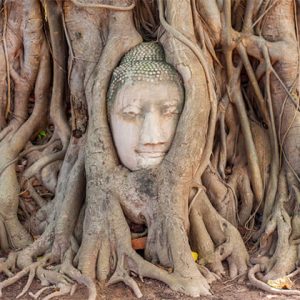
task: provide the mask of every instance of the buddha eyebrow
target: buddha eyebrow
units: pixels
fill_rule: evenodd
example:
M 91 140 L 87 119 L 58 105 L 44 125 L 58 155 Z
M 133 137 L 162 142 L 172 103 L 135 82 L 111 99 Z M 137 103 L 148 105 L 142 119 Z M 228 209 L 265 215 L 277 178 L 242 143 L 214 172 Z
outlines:
M 140 105 L 134 104 L 127 104 L 126 106 L 122 106 L 121 108 L 122 110 L 126 109 L 135 108 L 141 109 Z
M 164 104 L 162 105 L 166 107 L 169 106 L 177 106 L 179 104 L 179 100 L 177 99 L 172 101 L 171 101 Z

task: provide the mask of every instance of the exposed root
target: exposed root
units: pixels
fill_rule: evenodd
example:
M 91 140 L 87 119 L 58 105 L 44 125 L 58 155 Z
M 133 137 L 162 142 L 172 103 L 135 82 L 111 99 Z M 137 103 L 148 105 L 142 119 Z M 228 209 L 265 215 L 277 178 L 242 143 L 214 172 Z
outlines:
M 118 259 L 118 262 L 117 267 L 114 273 L 110 279 L 108 283 L 109 285 L 120 282 L 124 282 L 127 286 L 131 288 L 137 298 L 141 298 L 143 296 L 136 282 L 130 277 L 129 270 L 126 270 L 124 261 L 125 257 L 123 255 L 122 257 Z
M 86 276 L 83 275 L 78 269 L 74 268 L 73 264 L 72 264 L 74 256 L 75 255 L 74 248 L 76 248 L 74 238 L 71 239 L 72 245 L 66 252 L 64 260 L 61 266 L 60 271 L 65 274 L 70 278 L 81 284 L 83 284 L 88 288 L 89 296 L 89 300 L 93 300 L 96 299 L 96 287 L 94 281 L 90 278 Z M 77 251 L 79 249 L 76 249 L 76 253 Z M 72 290 L 69 292 L 72 293 Z
M 59 283 L 58 285 L 57 283 L 57 288 L 59 288 L 59 290 L 52 293 L 43 298 L 42 300 L 47 300 L 51 299 L 55 297 L 58 297 L 70 294 L 71 295 L 73 295 L 74 287 L 72 286 L 67 285 Z M 76 286 L 75 284 L 74 286 Z
M 260 265 L 257 264 L 249 270 L 248 275 L 248 277 L 253 286 L 257 288 L 265 291 L 269 293 L 276 294 L 280 294 L 289 296 L 296 295 L 300 296 L 300 291 L 296 290 L 289 290 L 277 289 L 270 286 L 264 282 L 259 280 L 255 277 L 255 274 L 261 271 L 261 269 Z
M 67 266 L 62 266 L 61 271 L 65 273 L 68 276 L 77 282 L 86 286 L 88 290 L 89 296 L 88 300 L 95 300 L 97 295 L 96 286 L 93 280 L 90 278 L 86 276 L 85 276 L 79 271 L 75 268 L 69 263 Z M 76 285 L 73 285 L 71 290 L 70 291 L 70 295 L 71 295 L 75 292 L 74 288 L 76 288 Z
M 285 208 L 285 202 L 287 201 L 288 197 L 286 181 L 283 171 L 280 175 L 278 186 L 277 196 L 275 205 L 273 209 L 272 216 L 267 222 L 264 233 L 261 237 L 261 255 L 267 255 L 272 257 L 263 264 L 265 274 L 263 280 L 265 281 L 278 278 L 285 276 L 294 270 L 297 264 L 298 258 L 298 251 L 297 246 L 291 235 L 292 231 L 292 222 L 290 217 Z
M 18 294 L 16 298 L 18 299 L 19 298 L 25 294 L 28 290 L 30 287 L 35 276 L 36 270 L 33 268 L 31 268 L 29 272 L 29 274 L 27 282 L 20 294 Z
M 1 258 L 0 267 L 0 273 L 4 273 L 7 277 L 13 277 L 13 273 L 15 272 L 16 268 L 17 253 L 13 251 L 12 250 L 9 254 L 7 260 L 3 259 L 3 262 Z
M 221 280 L 221 277 L 218 275 L 210 271 L 209 269 L 202 265 L 198 265 L 197 263 L 197 266 L 199 270 L 206 280 L 207 280 L 208 284 L 210 284 L 214 282 L 214 281 Z
M 119 11 L 127 11 L 132 10 L 135 6 L 135 2 L 133 1 L 134 2 L 130 5 L 126 7 L 127 6 L 117 6 L 105 4 L 99 3 L 96 4 L 92 3 L 81 3 L 80 1 L 76 0 L 71 0 L 76 6 L 86 8 L 104 8 Z
M 174 265 L 174 272 L 170 274 L 166 271 L 145 260 L 132 249 L 131 242 L 131 237 L 128 225 L 124 217 L 121 207 L 117 200 L 113 198 L 108 198 L 103 205 L 104 208 L 101 226 L 98 221 L 98 227 L 102 228 L 99 233 L 95 231 L 91 232 L 85 231 L 84 237 L 86 237 L 81 244 L 79 259 L 79 267 L 85 275 L 95 277 L 97 272 L 102 280 L 106 278 L 109 274 L 109 267 L 107 270 L 107 262 L 111 261 L 115 271 L 109 281 L 110 284 L 122 281 L 131 288 L 137 297 L 142 296 L 139 288 L 135 281 L 130 277 L 131 272 L 142 278 L 147 277 L 159 280 L 164 282 L 174 290 L 181 292 L 194 297 L 201 295 L 206 295 L 210 294 L 208 284 L 196 268 L 190 253 L 178 248 L 174 233 L 178 231 L 176 223 L 174 226 L 176 230 L 173 232 L 163 232 L 164 238 L 160 237 L 161 240 L 170 240 L 169 253 Z M 160 257 L 161 264 L 165 264 L 167 261 L 163 244 L 157 243 L 151 243 L 145 247 L 151 248 L 152 258 Z M 91 219 L 89 216 L 89 229 L 96 229 L 91 223 Z M 186 262 L 187 257 L 194 265 L 195 269 Z M 102 240 L 95 239 L 100 233 Z M 106 228 L 111 228 L 109 233 L 105 232 Z M 158 226 L 160 229 L 165 226 Z M 151 231 L 156 230 L 155 226 Z M 190 256 L 185 257 L 186 254 Z
M 191 235 L 194 251 L 198 252 L 200 258 L 199 262 L 206 264 L 210 270 L 220 276 L 225 273 L 222 265 L 222 261 L 227 260 L 229 268 L 229 273 L 231 278 L 245 274 L 248 268 L 249 257 L 240 234 L 235 227 L 218 214 L 209 201 L 205 193 L 200 193 L 190 212 L 191 230 Z
M 2 218 L 0 220 L 0 245 L 2 250 L 6 252 L 9 250 L 9 243 L 8 238 L 6 233 L 5 224 L 3 220 L 1 220 Z
M 40 208 L 46 205 L 47 201 L 42 198 L 36 191 L 34 187 L 33 188 L 32 183 L 33 179 L 29 179 L 31 180 L 28 180 L 27 184 L 27 188 L 30 193 L 30 194 L 35 201 L 36 203 Z
M 22 269 L 23 269 L 31 265 L 34 257 L 35 258 L 44 255 L 48 250 L 50 248 L 53 241 L 54 224 L 50 223 L 45 230 L 42 235 L 31 244 L 18 253 L 17 260 L 17 266 Z
M 209 166 L 205 171 L 202 177 L 203 183 L 207 190 L 207 192 L 214 207 L 222 217 L 223 217 L 236 227 L 237 224 L 237 216 L 236 218 L 237 213 L 236 189 L 235 184 L 233 184 L 234 180 L 233 179 L 229 186 L 212 167 L 213 166 Z
M 298 267 L 295 271 L 287 275 L 288 278 L 292 278 L 300 273 L 300 268 Z
M 236 195 L 240 201 L 240 205 L 236 208 L 238 216 L 239 224 L 245 226 L 250 217 L 253 208 L 254 196 L 252 191 L 248 174 L 246 167 L 238 167 L 233 169 L 233 173 L 229 180 L 229 184 L 234 191 Z
M 264 233 L 261 237 L 261 255 L 271 255 L 271 257 L 263 256 L 253 259 L 253 262 L 257 264 L 249 271 L 248 276 L 251 283 L 258 288 L 259 288 L 271 293 L 289 295 L 300 295 L 300 291 L 296 290 L 282 290 L 271 287 L 268 284 L 264 283 L 270 279 L 277 279 L 287 275 L 295 269 L 298 259 L 298 252 L 296 240 L 293 240 L 292 229 L 292 221 L 286 210 L 284 205 L 287 200 L 287 189 L 285 177 L 282 172 L 281 172 L 278 184 L 277 196 L 275 206 L 273 209 L 272 216 L 267 222 Z M 298 271 L 297 270 L 289 275 L 291 276 Z M 259 275 L 259 279 L 256 278 L 255 274 Z
M 17 273 L 13 276 L 5 280 L 0 283 L 0 297 L 2 297 L 2 290 L 7 287 L 13 284 L 23 277 L 27 275 L 29 272 L 29 278 L 23 290 L 18 296 L 17 298 L 22 296 L 28 290 L 38 268 L 39 267 L 46 265 L 48 258 L 49 260 L 49 255 L 47 255 L 43 257 L 43 258 L 36 262 L 24 268 L 24 269 Z
M 44 168 L 50 164 L 55 162 L 58 161 L 63 160 L 66 152 L 66 150 L 65 149 L 58 152 L 50 154 L 44 156 L 33 164 L 27 169 L 24 171 L 23 175 L 24 179 L 22 180 L 28 180 L 34 176 L 34 175 L 39 173 Z
M 74 255 L 71 249 L 69 249 L 64 260 L 63 264 L 53 267 L 49 266 L 47 269 L 42 266 L 38 266 L 36 270 L 36 274 L 37 278 L 41 281 L 41 285 L 47 287 L 41 289 L 35 294 L 30 295 L 35 299 L 41 296 L 43 292 L 52 288 L 59 289 L 51 293 L 42 299 L 51 299 L 51 298 L 69 294 L 71 295 L 75 292 L 77 285 L 74 280 L 78 282 L 87 286 L 89 293 L 89 300 L 96 300 L 96 288 L 94 282 L 88 278 L 84 276 L 76 269 L 72 266 L 71 261 Z M 23 294 L 26 292 L 25 287 L 22 293 Z
M 56 287 L 54 286 L 48 286 L 50 287 L 45 287 L 41 289 L 37 292 L 34 294 L 31 292 L 29 292 L 29 296 L 30 296 L 35 299 L 38 299 L 43 292 L 49 290 L 49 289 L 53 289 Z
M 44 291 L 52 288 L 59 289 L 42 299 L 51 299 L 51 298 L 69 294 L 71 295 L 75 292 L 77 284 L 75 281 L 88 287 L 89 295 L 89 300 L 96 300 L 96 287 L 94 282 L 89 278 L 81 274 L 78 270 L 73 267 L 72 263 L 75 252 L 70 248 L 69 248 L 61 265 L 53 266 L 48 266 L 51 259 L 51 254 L 47 254 L 37 261 L 28 265 L 14 275 L 12 273 L 9 269 L 13 271 L 15 266 L 18 253 L 11 252 L 7 260 L 1 263 L 0 266 L 1 270 L 11 276 L 7 279 L 0 283 L 0 296 L 2 296 L 2 290 L 7 287 L 13 284 L 23 277 L 29 274 L 27 282 L 20 294 L 17 297 L 17 299 L 24 295 L 29 289 L 35 276 L 41 281 L 41 285 L 47 287 L 41 289 L 35 294 L 29 293 L 35 299 L 41 296 Z M 24 256 L 22 260 L 24 263 Z M 28 258 L 26 260 L 28 264 Z
M 116 269 L 108 283 L 111 284 L 119 282 L 123 282 L 132 289 L 137 298 L 143 296 L 136 282 L 130 276 L 131 271 L 138 276 L 139 276 L 141 280 L 145 277 L 156 279 L 164 282 L 171 287 L 170 288 L 174 290 L 185 294 L 193 297 L 197 297 L 200 295 L 210 295 L 208 284 L 207 284 L 202 276 L 196 277 L 197 276 L 185 278 L 177 272 L 170 273 L 146 261 L 137 254 L 132 250 L 128 249 L 119 253 L 118 254 L 118 263 Z

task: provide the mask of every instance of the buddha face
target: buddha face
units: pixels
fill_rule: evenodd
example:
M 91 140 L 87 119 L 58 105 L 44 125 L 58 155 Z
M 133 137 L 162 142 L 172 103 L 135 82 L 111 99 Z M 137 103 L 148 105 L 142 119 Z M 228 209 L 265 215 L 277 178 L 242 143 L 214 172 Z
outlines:
M 137 81 L 133 83 L 128 82 L 124 84 L 117 93 L 110 109 L 110 119 L 113 138 L 120 160 L 124 166 L 133 171 L 152 168 L 160 164 L 168 151 L 174 137 L 178 121 L 183 105 L 183 98 L 182 91 L 175 83 L 162 81 L 153 83 L 142 81 Z

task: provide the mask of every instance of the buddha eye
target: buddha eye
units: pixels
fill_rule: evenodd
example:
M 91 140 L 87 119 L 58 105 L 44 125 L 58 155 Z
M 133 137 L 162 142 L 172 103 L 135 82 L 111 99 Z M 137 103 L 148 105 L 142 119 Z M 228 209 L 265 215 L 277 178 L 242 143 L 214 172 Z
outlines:
M 137 107 L 136 107 L 130 106 L 132 107 L 127 107 L 123 109 L 121 113 L 122 113 L 122 116 L 129 119 L 133 119 L 141 115 L 141 110 Z
M 134 112 L 123 112 L 123 114 L 126 118 L 127 117 L 133 118 L 137 116 L 138 114 Z
M 165 116 L 170 116 L 175 115 L 179 113 L 177 106 L 165 106 L 163 109 L 162 114 Z

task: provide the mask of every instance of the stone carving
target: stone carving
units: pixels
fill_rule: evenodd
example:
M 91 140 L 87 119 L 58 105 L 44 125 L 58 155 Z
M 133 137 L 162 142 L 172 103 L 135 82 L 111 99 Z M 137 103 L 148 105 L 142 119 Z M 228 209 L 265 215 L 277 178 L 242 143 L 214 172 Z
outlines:
M 141 169 L 153 168 L 160 164 L 168 151 L 172 142 L 183 105 L 184 99 L 184 94 L 182 81 L 180 76 L 172 66 L 166 63 L 164 53 L 162 48 L 158 43 L 153 42 L 149 43 L 142 43 L 129 51 L 121 61 L 120 65 L 114 70 L 108 94 L 108 106 L 109 116 L 113 139 L 121 162 L 124 166 L 133 171 Z

